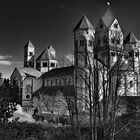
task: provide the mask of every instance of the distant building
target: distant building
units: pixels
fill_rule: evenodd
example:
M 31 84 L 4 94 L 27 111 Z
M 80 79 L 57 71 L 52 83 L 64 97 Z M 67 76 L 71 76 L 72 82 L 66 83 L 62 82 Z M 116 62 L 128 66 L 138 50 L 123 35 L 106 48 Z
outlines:
M 118 21 L 115 17 L 109 7 L 98 22 L 95 29 L 85 15 L 81 19 L 75 27 L 73 31 L 74 35 L 74 66 L 65 67 L 57 68 L 58 63 L 56 59 L 55 50 L 51 45 L 46 48 L 37 58 L 35 64 L 35 47 L 30 41 L 25 45 L 24 50 L 24 68 L 15 68 L 11 76 L 11 80 L 15 79 L 17 80 L 22 91 L 22 106 L 27 107 L 32 106 L 32 98 L 40 93 L 51 95 L 59 91 L 60 91 L 66 96 L 72 97 L 77 95 L 86 96 L 86 91 L 85 82 L 80 78 L 80 74 L 85 74 L 81 72 L 84 70 L 88 70 L 87 54 L 93 54 L 94 57 L 89 58 L 91 65 L 96 59 L 100 65 L 107 67 L 105 68 L 112 69 L 115 73 L 118 62 L 117 61 L 119 57 L 119 64 L 121 64 L 121 68 L 120 70 L 123 74 L 119 91 L 119 95 L 124 96 L 139 96 L 140 92 L 140 73 L 140 42 L 131 31 L 125 39 L 120 25 Z M 99 83 L 102 83 L 102 79 L 99 75 Z M 83 106 L 82 102 L 78 103 Z M 100 75 L 101 70 L 98 74 Z
M 57 63 L 58 63 L 56 59 L 55 52 L 55 50 L 51 45 L 49 46 L 37 57 L 36 62 L 36 69 L 40 71 L 42 73 L 50 71 L 52 69 L 57 68 Z
M 34 60 L 35 62 L 34 58 L 35 60 L 34 56 L 35 58 L 35 48 L 31 41 L 29 40 L 25 46 L 24 49 L 24 67 L 34 68 L 35 67 L 34 64 L 35 66 Z

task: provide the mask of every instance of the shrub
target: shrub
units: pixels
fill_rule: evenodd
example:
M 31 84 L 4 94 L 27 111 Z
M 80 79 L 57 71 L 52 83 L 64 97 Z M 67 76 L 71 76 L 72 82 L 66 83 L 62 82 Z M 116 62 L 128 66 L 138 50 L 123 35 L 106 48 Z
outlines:
M 56 128 L 52 126 L 43 124 L 28 123 L 10 122 L 12 123 L 7 123 L 5 124 L 1 123 L 0 126 L 0 139 L 5 140 L 67 140 L 77 140 L 77 136 L 75 132 L 70 129 L 72 128 L 68 127 L 58 127 Z

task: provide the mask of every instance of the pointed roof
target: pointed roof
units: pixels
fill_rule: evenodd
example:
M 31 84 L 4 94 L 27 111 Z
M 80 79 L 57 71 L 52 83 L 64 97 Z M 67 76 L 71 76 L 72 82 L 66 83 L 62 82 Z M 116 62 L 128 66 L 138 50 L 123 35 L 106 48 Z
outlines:
M 51 46 L 53 45 L 49 45 L 48 48 L 50 51 L 55 51 L 55 49 Z
M 74 74 L 74 66 L 67 66 L 69 67 L 64 67 L 53 69 L 48 72 L 44 73 L 40 78 L 44 77 L 46 78 L 49 77 L 47 78 L 54 77 L 55 77 L 59 75 L 61 78 L 61 76 L 72 75 Z
M 127 64 L 123 61 L 122 60 L 118 60 L 111 69 L 111 70 L 115 75 L 114 71 L 121 71 L 119 72 L 126 71 L 133 71 L 133 69 Z
M 27 68 L 17 67 L 14 69 L 17 69 L 21 76 L 26 77 L 24 76 L 29 76 L 29 75 L 34 77 L 38 77 L 37 78 L 41 76 L 41 72 L 36 69 L 32 68 Z
M 27 43 L 25 46 L 26 47 L 34 47 L 35 49 L 35 47 L 31 41 L 29 39 Z
M 85 13 L 83 16 L 73 30 L 74 33 L 75 31 L 80 29 L 84 30 L 89 29 L 94 30 L 94 29 L 92 25 L 85 15 Z
M 101 18 L 101 19 L 105 25 L 109 28 L 112 24 L 115 19 L 115 17 L 113 13 L 112 12 L 109 7 L 108 7 L 106 11 Z
M 38 59 L 43 60 L 56 60 L 56 59 L 52 53 L 50 52 L 48 47 L 38 56 L 37 61 Z
M 129 43 L 132 44 L 136 44 L 137 40 L 135 36 L 131 31 L 127 36 L 124 41 L 125 44 Z

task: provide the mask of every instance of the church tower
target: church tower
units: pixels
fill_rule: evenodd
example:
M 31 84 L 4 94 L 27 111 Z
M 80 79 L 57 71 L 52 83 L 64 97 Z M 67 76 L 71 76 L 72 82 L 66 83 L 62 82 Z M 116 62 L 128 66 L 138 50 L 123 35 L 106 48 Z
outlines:
M 134 70 L 135 72 L 139 72 L 140 66 L 140 43 L 132 32 L 130 32 L 127 36 L 124 41 L 124 48 L 127 53 L 126 60 L 126 61 L 130 67 L 131 66 Z
M 110 7 L 108 7 L 106 11 L 101 18 L 100 18 L 96 27 L 95 38 L 95 47 L 96 45 L 94 52 L 95 50 L 95 57 L 99 57 L 97 58 L 105 65 L 109 68 L 110 68 L 114 65 L 118 58 L 119 56 L 120 58 L 122 57 L 123 41 L 123 34 L 119 24 L 117 20 L 114 15 L 110 9 Z
M 94 36 L 95 31 L 92 25 L 85 15 L 84 15 L 79 22 L 75 27 L 73 31 L 74 35 L 74 47 L 75 67 L 79 69 L 84 68 L 86 68 L 87 64 L 87 53 L 89 52 L 93 52 L 93 48 Z
M 38 57 L 36 60 L 36 69 L 40 71 L 42 73 L 44 73 L 56 68 L 57 68 L 57 63 L 58 63 L 56 59 L 56 55 L 55 50 L 50 44 Z
M 131 91 L 131 95 L 139 95 L 140 87 L 140 74 L 139 76 L 140 68 L 140 43 L 132 32 L 130 32 L 127 36 L 124 41 L 124 49 L 126 53 L 127 51 L 125 58 L 125 60 L 129 67 L 131 67 L 133 71 L 133 75 L 131 76 L 129 73 L 129 79 L 126 80 L 129 81 L 130 84 L 129 85 L 130 89 L 129 87 L 129 91 Z M 130 78 L 130 76 L 132 77 L 134 78 Z M 129 80 L 130 79 L 132 80 Z
M 93 59 L 92 55 L 93 53 L 93 49 L 94 35 L 95 31 L 92 25 L 85 15 L 84 15 L 79 22 L 75 27 L 73 31 L 74 35 L 74 59 L 75 75 L 76 95 L 83 99 L 84 100 L 83 96 L 85 96 L 85 100 L 87 98 L 86 96 L 87 94 L 86 86 L 88 86 L 84 83 L 86 83 L 88 67 L 88 63 L 92 64 L 93 63 Z M 83 110 L 86 106 L 82 103 L 84 102 L 79 101 L 78 106 L 82 106 L 81 107 Z M 83 105 L 83 109 L 82 107 Z M 80 97 L 81 96 L 83 97 Z
M 34 68 L 34 62 L 35 52 L 35 48 L 31 41 L 29 40 L 25 46 L 24 49 L 24 67 L 30 68 Z

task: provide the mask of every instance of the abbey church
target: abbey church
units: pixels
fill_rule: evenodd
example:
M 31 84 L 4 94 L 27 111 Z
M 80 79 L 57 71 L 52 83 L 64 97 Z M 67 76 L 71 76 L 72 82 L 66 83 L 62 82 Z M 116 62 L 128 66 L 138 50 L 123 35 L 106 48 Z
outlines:
M 116 19 L 109 6 L 99 20 L 95 28 L 93 26 L 87 17 L 84 14 L 83 16 L 73 30 L 74 40 L 74 65 L 66 67 L 58 67 L 58 62 L 56 56 L 55 48 L 50 45 L 42 51 L 42 52 L 37 58 L 35 55 L 35 47 L 30 40 L 28 41 L 24 48 L 24 66 L 15 68 L 11 76 L 11 81 L 15 79 L 18 83 L 22 97 L 21 98 L 23 107 L 28 107 L 33 106 L 32 101 L 33 97 L 40 93 L 51 95 L 55 95 L 58 91 L 62 92 L 64 96 L 71 97 L 80 95 L 84 95 L 87 93 L 85 83 L 84 84 L 85 79 L 81 80 L 79 75 L 85 75 L 82 70 L 89 71 L 89 63 L 92 68 L 95 61 L 99 66 L 108 70 L 114 71 L 113 73 L 115 78 L 115 72 L 119 62 L 119 70 L 121 73 L 121 78 L 119 86 L 118 94 L 122 96 L 139 96 L 140 88 L 139 82 L 140 78 L 140 42 L 131 31 L 125 39 L 122 30 L 117 19 Z M 98 79 L 99 84 L 102 86 L 103 82 L 101 74 L 102 70 L 99 70 Z M 99 93 L 102 94 L 102 89 Z

